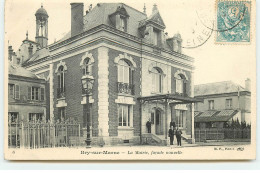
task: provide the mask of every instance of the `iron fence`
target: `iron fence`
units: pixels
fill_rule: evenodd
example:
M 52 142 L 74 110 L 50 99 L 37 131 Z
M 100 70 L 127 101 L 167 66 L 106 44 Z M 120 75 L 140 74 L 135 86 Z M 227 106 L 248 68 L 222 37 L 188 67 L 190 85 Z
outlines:
M 80 124 L 71 122 L 55 122 L 55 123 L 39 121 L 31 122 L 15 121 L 13 122 L 8 122 L 8 146 L 11 147 L 18 148 L 22 147 L 34 149 L 35 148 L 60 147 L 80 146 Z
M 246 128 L 244 129 L 232 129 L 226 128 L 218 129 L 213 128 L 211 129 L 195 129 L 195 140 L 198 142 L 204 142 L 208 140 L 215 140 L 219 141 L 230 140 L 243 140 L 245 139 L 250 140 L 251 138 L 251 129 Z

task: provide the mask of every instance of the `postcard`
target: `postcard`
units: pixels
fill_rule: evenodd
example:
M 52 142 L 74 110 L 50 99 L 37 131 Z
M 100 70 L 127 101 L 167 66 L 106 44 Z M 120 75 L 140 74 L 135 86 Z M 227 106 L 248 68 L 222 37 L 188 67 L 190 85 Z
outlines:
M 135 1 L 75 1 L 5 0 L 5 110 L 4 119 L 5 139 L 5 160 L 12 160 L 213 160 L 252 160 L 256 157 L 256 0 L 168 0 L 151 2 L 147 0 Z

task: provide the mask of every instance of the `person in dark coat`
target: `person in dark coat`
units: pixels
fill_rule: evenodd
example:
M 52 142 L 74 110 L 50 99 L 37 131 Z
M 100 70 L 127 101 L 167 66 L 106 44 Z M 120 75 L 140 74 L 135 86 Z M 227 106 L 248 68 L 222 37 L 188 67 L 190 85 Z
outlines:
M 148 128 L 148 133 L 151 133 L 151 123 L 150 119 L 149 119 L 146 124 L 147 130 Z
M 176 134 L 177 142 L 177 146 L 181 146 L 181 141 L 182 131 L 178 128 L 177 127 Z
M 171 121 L 170 124 L 170 128 L 172 125 L 175 130 L 176 125 L 174 121 Z
M 170 145 L 174 145 L 173 141 L 174 143 L 174 127 L 172 126 L 171 125 L 168 133 L 170 134 L 168 135 L 170 138 Z

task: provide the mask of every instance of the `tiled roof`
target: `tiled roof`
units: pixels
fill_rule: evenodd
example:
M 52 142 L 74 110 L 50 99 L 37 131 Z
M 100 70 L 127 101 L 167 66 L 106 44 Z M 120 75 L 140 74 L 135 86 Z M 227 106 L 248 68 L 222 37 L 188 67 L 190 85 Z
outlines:
M 241 86 L 231 81 L 225 81 L 221 82 L 211 83 L 206 84 L 196 85 L 194 87 L 194 95 L 196 96 L 200 96 L 209 95 L 218 94 L 231 93 L 241 91 L 245 91 L 245 89 Z
M 7 73 L 12 75 L 24 77 L 36 79 L 41 79 L 33 73 L 29 71 L 22 67 L 18 66 L 13 66 L 13 65 L 9 63 L 8 71 L 9 72 Z
M 27 65 L 31 63 L 32 62 L 34 62 L 41 59 L 49 56 L 50 54 L 49 49 L 45 48 L 41 48 L 43 49 L 38 50 L 33 54 L 31 58 L 26 61 L 23 65 Z
M 84 17 L 84 31 L 86 31 L 102 24 L 108 25 L 109 26 L 113 26 L 109 18 L 109 14 L 110 15 L 117 11 L 118 7 L 119 6 L 124 7 L 128 15 L 130 16 L 128 21 L 128 25 L 127 32 L 132 35 L 139 37 L 140 35 L 138 29 L 139 22 L 142 20 L 147 19 L 147 16 L 143 13 L 123 3 L 100 3 L 97 5 L 90 11 Z M 58 41 L 58 42 L 63 41 L 71 37 L 71 32 L 69 31 L 63 38 Z
M 206 111 L 202 113 L 198 114 L 200 115 L 195 116 L 195 122 L 225 122 L 229 120 L 235 115 L 238 113 L 238 110 L 220 110 L 216 111 Z M 208 116 L 202 116 L 203 114 L 206 115 L 210 115 Z M 211 113 L 214 112 L 213 114 Z

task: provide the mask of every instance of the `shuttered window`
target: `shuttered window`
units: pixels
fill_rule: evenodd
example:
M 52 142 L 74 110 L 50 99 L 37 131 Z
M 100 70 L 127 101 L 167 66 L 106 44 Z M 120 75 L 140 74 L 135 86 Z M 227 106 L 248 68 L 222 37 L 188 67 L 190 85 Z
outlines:
M 15 99 L 20 99 L 20 89 L 19 85 L 15 85 Z
M 31 87 L 28 87 L 28 95 L 27 100 L 31 100 L 31 91 L 32 93 L 31 89 L 32 91 Z
M 41 99 L 42 101 L 45 100 L 45 89 L 43 88 L 41 88 Z

